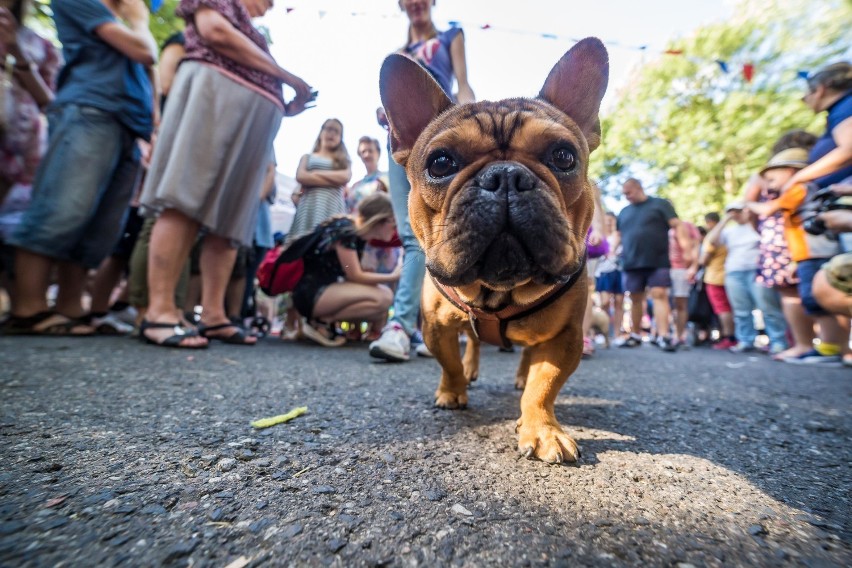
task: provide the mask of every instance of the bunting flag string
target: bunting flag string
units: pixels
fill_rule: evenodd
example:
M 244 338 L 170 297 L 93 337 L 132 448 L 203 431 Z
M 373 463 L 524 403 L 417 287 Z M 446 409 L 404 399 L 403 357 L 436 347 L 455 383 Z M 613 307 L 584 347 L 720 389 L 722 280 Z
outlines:
M 563 40 L 575 43 L 582 39 L 553 33 L 514 29 L 495 26 L 487 22 L 481 23 L 465 22 L 451 20 L 447 23 L 452 27 L 461 27 L 476 28 L 486 31 L 493 31 L 521 35 L 536 36 L 549 40 Z M 608 46 L 645 53 L 649 53 L 649 45 L 645 44 L 637 45 L 625 44 L 615 40 L 601 40 Z M 741 67 L 741 76 L 746 83 L 751 83 L 755 76 L 756 67 L 753 62 L 744 62 Z M 667 48 L 659 53 L 667 56 L 686 57 L 691 61 L 698 63 L 703 60 L 687 55 L 683 49 L 673 48 Z M 731 62 L 722 58 L 713 60 L 723 74 L 729 74 L 731 70 Z M 345 13 L 354 17 L 374 15 L 367 12 L 349 11 Z M 804 70 L 796 70 L 796 78 L 807 79 L 810 71 Z M 330 12 L 327 10 L 315 10 L 321 20 Z M 290 14 L 297 10 L 295 7 L 286 7 L 286 14 Z M 163 0 L 152 0 L 152 6 L 156 3 L 161 4 Z M 392 17 L 402 18 L 402 14 L 396 14 Z M 387 13 L 381 15 L 387 18 Z

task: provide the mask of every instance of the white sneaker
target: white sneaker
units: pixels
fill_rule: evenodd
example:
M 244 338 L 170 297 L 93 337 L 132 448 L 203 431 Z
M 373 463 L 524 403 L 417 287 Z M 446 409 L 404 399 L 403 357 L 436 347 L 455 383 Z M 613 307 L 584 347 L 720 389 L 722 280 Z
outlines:
M 135 325 L 138 317 L 138 313 L 137 309 L 129 305 L 121 310 L 110 310 L 109 314 L 114 316 L 119 320 L 130 325 Z
M 410 338 L 401 325 L 397 323 L 389 323 L 383 330 L 381 336 L 370 344 L 369 351 L 370 356 L 392 362 L 404 362 L 409 360 L 410 344 Z
M 416 347 L 415 351 L 418 356 L 428 358 L 433 358 L 434 356 L 426 345 L 425 343 L 421 343 Z
M 134 331 L 134 326 L 121 321 L 114 313 L 109 313 L 100 317 L 92 317 L 90 323 L 91 326 L 95 328 L 98 334 L 103 335 L 128 335 Z

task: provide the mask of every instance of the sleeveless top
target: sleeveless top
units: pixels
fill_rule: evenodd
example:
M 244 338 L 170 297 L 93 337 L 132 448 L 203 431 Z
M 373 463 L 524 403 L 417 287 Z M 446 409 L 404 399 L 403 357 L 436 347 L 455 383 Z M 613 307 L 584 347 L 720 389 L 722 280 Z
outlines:
M 455 101 L 452 90 L 454 75 L 450 50 L 451 43 L 463 30 L 457 27 L 453 27 L 448 30 L 440 32 L 434 38 L 409 44 L 404 50 L 407 55 L 415 60 L 428 70 L 449 97 Z

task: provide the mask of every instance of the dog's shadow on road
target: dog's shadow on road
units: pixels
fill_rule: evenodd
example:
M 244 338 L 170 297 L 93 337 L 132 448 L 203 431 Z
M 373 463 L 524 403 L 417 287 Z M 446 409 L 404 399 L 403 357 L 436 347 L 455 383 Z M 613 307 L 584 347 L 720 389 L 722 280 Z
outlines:
M 793 386 L 797 392 L 784 392 L 781 401 L 765 388 L 774 379 L 771 367 L 762 375 L 751 376 L 734 367 L 718 371 L 718 382 L 705 384 L 683 380 L 686 374 L 653 377 L 653 385 L 631 383 L 649 380 L 646 371 L 627 372 L 617 382 L 580 372 L 564 387 L 556 404 L 556 415 L 565 430 L 581 446 L 582 458 L 577 467 L 597 466 L 608 452 L 658 456 L 662 462 L 679 455 L 701 458 L 740 475 L 776 500 L 801 506 L 804 501 L 811 512 L 832 517 L 842 514 L 836 503 L 845 501 L 844 490 L 851 482 L 848 468 L 844 471 L 839 451 L 848 435 L 848 424 L 842 415 L 827 410 L 820 405 L 824 398 L 809 390 L 814 383 Z M 520 413 L 520 392 L 513 389 L 507 367 L 490 368 L 486 363 L 483 378 L 470 386 L 468 408 L 463 411 L 434 410 L 436 425 L 420 424 L 426 432 L 436 427 L 443 436 L 464 436 L 469 429 L 480 439 L 494 441 L 504 451 L 515 446 L 514 423 Z M 794 467 L 793 460 L 807 450 L 808 467 Z M 823 483 L 826 471 L 837 481 L 829 485 Z M 806 492 L 808 486 L 822 486 L 820 492 Z

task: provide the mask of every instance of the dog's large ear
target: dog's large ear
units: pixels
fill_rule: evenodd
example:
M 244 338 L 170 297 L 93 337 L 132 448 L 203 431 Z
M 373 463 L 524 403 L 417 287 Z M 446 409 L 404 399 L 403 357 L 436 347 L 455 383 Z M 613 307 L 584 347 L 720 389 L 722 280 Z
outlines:
M 391 151 L 396 162 L 404 166 L 410 152 L 419 136 L 429 123 L 442 112 L 451 107 L 453 103 L 429 73 L 415 61 L 401 54 L 391 54 L 385 60 L 382 66 L 380 76 L 380 88 L 381 98 L 390 126 Z
M 538 96 L 564 112 L 576 122 L 586 137 L 590 150 L 597 148 L 600 143 L 601 134 L 599 116 L 600 104 L 607 88 L 609 69 L 608 54 L 604 45 L 599 39 L 590 37 L 582 40 L 572 47 L 557 63 L 550 72 Z

